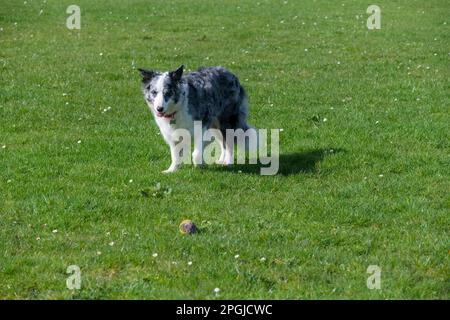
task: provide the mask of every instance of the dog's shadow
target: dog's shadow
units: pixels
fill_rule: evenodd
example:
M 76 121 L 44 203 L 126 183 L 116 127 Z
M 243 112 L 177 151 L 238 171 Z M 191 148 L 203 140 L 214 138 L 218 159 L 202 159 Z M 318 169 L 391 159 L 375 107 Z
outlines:
M 302 173 L 312 173 L 316 172 L 317 164 L 321 162 L 325 157 L 330 156 L 343 151 L 342 149 L 326 148 L 322 149 L 318 149 L 300 152 L 296 152 L 287 154 L 281 154 L 279 157 L 279 168 L 277 175 L 285 176 Z M 238 164 L 228 167 L 213 166 L 211 169 L 215 170 L 251 174 L 256 174 L 260 175 L 262 167 L 267 167 L 271 165 L 261 165 L 259 162 L 257 165 L 253 164 Z

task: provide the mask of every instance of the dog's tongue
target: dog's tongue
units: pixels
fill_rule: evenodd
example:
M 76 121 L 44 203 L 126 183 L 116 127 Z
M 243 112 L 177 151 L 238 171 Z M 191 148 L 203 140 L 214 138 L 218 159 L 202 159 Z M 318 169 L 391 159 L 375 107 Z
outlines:
M 158 112 L 157 115 L 159 117 L 163 117 L 165 114 L 161 112 Z

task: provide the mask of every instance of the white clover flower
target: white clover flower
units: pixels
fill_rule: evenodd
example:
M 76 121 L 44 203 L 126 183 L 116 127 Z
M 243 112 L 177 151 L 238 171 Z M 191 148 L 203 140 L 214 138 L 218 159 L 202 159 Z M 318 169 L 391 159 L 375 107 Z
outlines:
M 220 288 L 216 287 L 214 290 L 214 291 L 217 295 L 220 291 Z
M 157 253 L 153 253 L 152 256 L 153 257 L 155 258 L 159 255 Z
M 114 246 L 115 242 L 113 241 L 112 240 L 109 244 L 110 246 Z

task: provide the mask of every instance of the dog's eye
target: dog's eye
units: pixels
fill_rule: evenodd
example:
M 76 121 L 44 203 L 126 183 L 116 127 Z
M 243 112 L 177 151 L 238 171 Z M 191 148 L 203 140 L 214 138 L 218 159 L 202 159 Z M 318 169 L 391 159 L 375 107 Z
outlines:
M 157 95 L 157 91 L 156 90 L 152 90 L 151 93 L 152 96 L 156 96 Z

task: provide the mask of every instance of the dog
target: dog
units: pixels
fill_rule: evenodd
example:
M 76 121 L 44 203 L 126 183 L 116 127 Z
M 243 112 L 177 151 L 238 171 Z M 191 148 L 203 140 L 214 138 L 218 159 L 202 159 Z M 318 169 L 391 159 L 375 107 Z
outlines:
M 238 78 L 224 67 L 202 67 L 195 71 L 183 75 L 184 65 L 175 70 L 166 72 L 160 72 L 152 70 L 138 69 L 142 76 L 142 92 L 150 110 L 154 117 L 164 139 L 171 149 L 171 166 L 164 173 L 175 172 L 179 165 L 180 155 L 176 148 L 176 143 L 173 138 L 174 131 L 180 128 L 188 130 L 192 137 L 194 133 L 194 121 L 201 121 L 203 130 L 215 129 L 222 134 L 214 136 L 220 143 L 220 157 L 216 163 L 223 165 L 231 165 L 233 161 L 234 139 L 226 139 L 226 129 L 241 129 L 245 131 L 251 127 L 247 123 L 248 103 L 246 93 Z M 196 166 L 203 164 L 203 144 L 200 138 L 200 142 L 194 142 L 194 149 L 192 153 L 192 163 Z

